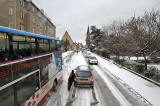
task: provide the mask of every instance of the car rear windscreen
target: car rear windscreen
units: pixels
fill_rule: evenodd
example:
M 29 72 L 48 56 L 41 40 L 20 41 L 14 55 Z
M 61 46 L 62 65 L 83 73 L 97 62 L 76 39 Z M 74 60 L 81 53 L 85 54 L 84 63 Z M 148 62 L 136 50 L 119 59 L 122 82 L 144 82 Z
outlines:
M 87 66 L 79 66 L 79 70 L 83 70 L 81 71 L 86 70 L 86 71 L 89 70 L 91 69 Z
M 90 59 L 96 59 L 96 57 L 90 57 Z
M 90 71 L 78 71 L 77 74 L 78 77 L 91 77 L 92 75 Z

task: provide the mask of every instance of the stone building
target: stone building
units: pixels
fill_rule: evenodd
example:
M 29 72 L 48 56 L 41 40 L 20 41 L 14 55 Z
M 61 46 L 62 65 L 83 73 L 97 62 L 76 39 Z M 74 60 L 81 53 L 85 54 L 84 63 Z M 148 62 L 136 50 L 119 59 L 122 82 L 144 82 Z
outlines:
M 73 41 L 68 32 L 66 31 L 61 40 L 62 44 L 62 48 L 65 52 L 66 51 L 73 49 L 74 42 Z
M 35 33 L 38 34 L 46 35 L 56 37 L 56 27 L 51 21 L 44 13 L 44 11 L 38 8 L 32 1 L 33 0 L 0 0 L 0 8 L 1 6 L 0 13 L 0 25 L 3 26 L 12 28 L 22 30 L 29 32 Z

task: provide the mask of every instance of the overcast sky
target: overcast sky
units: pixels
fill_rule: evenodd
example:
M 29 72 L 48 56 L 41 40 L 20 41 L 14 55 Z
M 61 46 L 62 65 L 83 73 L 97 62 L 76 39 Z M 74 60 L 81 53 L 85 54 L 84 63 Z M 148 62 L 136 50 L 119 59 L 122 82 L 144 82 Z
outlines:
M 74 41 L 81 42 L 85 43 L 86 34 L 88 25 L 95 25 L 99 28 L 103 25 L 107 25 L 112 23 L 113 20 L 120 20 L 124 21 L 128 19 L 135 14 L 137 16 L 141 16 L 146 10 L 148 11 L 153 9 L 158 10 L 156 9 L 160 10 L 160 0 L 32 0 L 40 9 L 44 9 L 45 13 L 51 20 L 56 26 L 56 35 L 59 36 L 63 36 L 66 30 L 67 30 L 73 40 Z

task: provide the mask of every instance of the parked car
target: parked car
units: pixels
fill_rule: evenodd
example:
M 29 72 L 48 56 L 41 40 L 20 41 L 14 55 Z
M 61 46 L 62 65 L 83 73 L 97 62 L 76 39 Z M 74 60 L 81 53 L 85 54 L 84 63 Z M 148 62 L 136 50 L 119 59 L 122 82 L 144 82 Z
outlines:
M 90 66 L 84 65 L 80 65 L 82 66 L 78 66 L 75 70 L 75 71 L 74 86 L 77 87 L 92 87 L 93 89 L 94 83 L 94 77 L 92 73 L 92 68 L 91 70 Z
M 91 64 L 96 64 L 97 66 L 98 62 L 98 61 L 95 56 L 92 56 L 88 58 L 88 63 Z

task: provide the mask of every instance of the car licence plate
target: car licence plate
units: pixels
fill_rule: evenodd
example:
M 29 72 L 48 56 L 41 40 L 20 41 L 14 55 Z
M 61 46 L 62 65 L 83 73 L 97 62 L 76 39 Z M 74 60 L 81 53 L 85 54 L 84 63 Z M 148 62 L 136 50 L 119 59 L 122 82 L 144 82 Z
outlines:
M 82 82 L 87 82 L 89 80 L 79 80 Z

